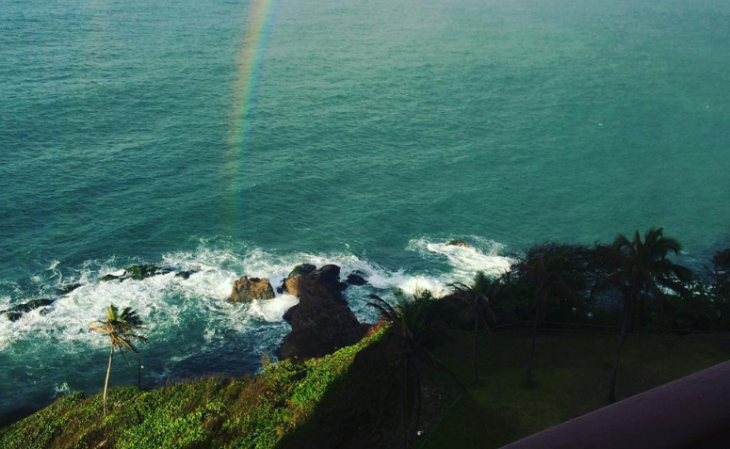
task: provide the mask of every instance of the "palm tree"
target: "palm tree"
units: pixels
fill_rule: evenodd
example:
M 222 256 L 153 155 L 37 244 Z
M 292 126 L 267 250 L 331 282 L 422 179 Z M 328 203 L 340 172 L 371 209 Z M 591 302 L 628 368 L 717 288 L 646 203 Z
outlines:
M 712 260 L 712 267 L 710 274 L 712 281 L 711 288 L 714 295 L 714 299 L 713 303 L 716 307 L 719 318 L 721 328 L 727 328 L 727 325 L 730 321 L 730 248 L 722 251 L 718 251 L 714 256 Z
M 546 244 L 534 247 L 527 252 L 526 258 L 515 266 L 515 270 L 518 274 L 520 282 L 524 282 L 532 292 L 532 307 L 534 311 L 530 353 L 526 375 L 526 385 L 532 385 L 532 372 L 536 347 L 537 331 L 539 321 L 544 314 L 549 301 L 559 299 L 575 300 L 575 294 L 569 284 L 574 282 L 575 272 L 574 261 L 570 254 L 570 247 L 554 244 Z
M 132 333 L 142 329 L 142 321 L 135 311 L 128 307 L 124 308 L 121 314 L 116 306 L 112 304 L 107 308 L 107 319 L 102 321 L 97 320 L 90 323 L 90 330 L 106 334 L 110 340 L 110 350 L 108 366 L 105 381 L 103 393 L 103 400 L 104 414 L 106 417 L 107 411 L 107 393 L 108 385 L 113 359 L 114 351 L 117 350 L 129 366 L 129 363 L 124 352 L 125 349 L 130 351 L 136 354 L 138 359 L 138 386 L 141 386 L 141 356 L 139 350 L 132 344 L 132 340 L 147 342 L 146 337 Z
M 496 318 L 489 304 L 489 299 L 495 291 L 498 285 L 498 281 L 495 281 L 486 276 L 483 272 L 478 272 L 475 277 L 474 281 L 469 285 L 461 283 L 453 283 L 449 285 L 455 289 L 456 297 L 466 305 L 465 314 L 466 320 L 473 321 L 472 342 L 472 383 L 478 382 L 477 357 L 477 346 L 478 334 L 480 323 L 483 323 L 489 332 L 489 321 L 495 322 Z
M 677 254 L 681 251 L 681 244 L 675 239 L 663 236 L 663 228 L 652 228 L 645 233 L 643 241 L 637 230 L 632 240 L 621 234 L 617 236 L 609 250 L 615 259 L 617 268 L 607 276 L 597 287 L 597 291 L 611 285 L 620 292 L 622 315 L 622 321 L 615 360 L 611 375 L 607 398 L 608 402 L 615 402 L 615 387 L 621 352 L 630 328 L 637 313 L 643 313 L 647 305 L 647 300 L 654 300 L 654 304 L 663 314 L 667 300 L 662 287 L 681 292 L 683 288 L 681 282 L 689 281 L 692 275 L 691 270 L 670 261 L 667 257 L 670 252 Z
M 398 366 L 401 385 L 401 419 L 402 447 L 406 449 L 410 447 L 412 443 L 411 439 L 419 420 L 422 396 L 421 379 L 419 364 L 428 363 L 441 369 L 453 377 L 465 392 L 465 389 L 455 376 L 432 354 L 423 347 L 422 342 L 429 329 L 426 314 L 427 310 L 434 300 L 429 291 L 416 291 L 412 301 L 403 299 L 399 300 L 397 305 L 393 306 L 377 295 L 372 294 L 368 296 L 374 301 L 367 304 L 380 312 L 381 319 L 389 323 L 390 327 L 389 336 L 395 338 L 398 349 Z

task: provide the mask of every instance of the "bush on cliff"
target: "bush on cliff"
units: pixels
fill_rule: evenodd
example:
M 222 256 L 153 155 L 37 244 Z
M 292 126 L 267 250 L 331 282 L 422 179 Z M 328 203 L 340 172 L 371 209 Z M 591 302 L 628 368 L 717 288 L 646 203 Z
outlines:
M 0 448 L 71 448 L 172 449 L 217 447 L 242 448 L 305 447 L 304 441 L 317 442 L 318 447 L 339 447 L 359 433 L 363 444 L 384 438 L 382 432 L 387 430 L 387 421 L 394 421 L 387 411 L 391 402 L 389 390 L 393 367 L 388 357 L 375 356 L 383 330 L 353 346 L 344 348 L 331 355 L 299 364 L 285 361 L 267 366 L 260 375 L 235 380 L 215 378 L 168 386 L 147 392 L 130 386 L 109 390 L 109 414 L 104 418 L 101 394 L 85 398 L 82 392 L 73 393 L 31 416 L 0 430 Z M 372 352 L 365 363 L 355 361 L 366 350 Z M 381 421 L 384 426 L 371 426 Z M 363 423 L 368 423 L 367 429 L 362 429 Z

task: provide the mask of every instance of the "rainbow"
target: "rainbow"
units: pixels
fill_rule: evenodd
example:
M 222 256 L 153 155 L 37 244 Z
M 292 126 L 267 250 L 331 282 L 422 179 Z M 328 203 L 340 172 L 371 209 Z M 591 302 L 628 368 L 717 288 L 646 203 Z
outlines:
M 251 126 L 250 113 L 255 106 L 258 82 L 275 12 L 280 0 L 251 0 L 249 6 L 245 28 L 245 32 L 238 62 L 238 75 L 234 90 L 234 98 L 231 128 L 229 135 L 229 143 L 230 147 L 227 164 L 226 173 L 228 180 L 228 190 L 229 196 L 236 191 L 236 187 L 243 175 L 243 154 L 249 138 Z M 232 198 L 229 207 L 228 215 L 234 225 L 238 216 L 236 205 L 240 203 L 240 199 Z

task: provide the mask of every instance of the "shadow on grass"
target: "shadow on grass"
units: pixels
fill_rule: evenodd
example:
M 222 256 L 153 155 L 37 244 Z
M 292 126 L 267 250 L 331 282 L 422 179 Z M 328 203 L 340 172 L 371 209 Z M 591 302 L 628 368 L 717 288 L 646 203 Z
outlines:
M 522 434 L 517 426 L 505 417 L 496 413 L 492 410 L 483 407 L 472 398 L 464 398 L 456 405 L 447 418 L 451 425 L 436 428 L 422 447 L 423 449 L 456 448 L 482 448 L 487 449 L 501 447 L 519 438 Z M 482 429 L 475 433 L 473 429 Z
M 25 408 L 20 408 L 12 410 L 6 413 L 0 414 L 0 428 L 6 427 L 31 415 L 41 408 L 35 408 L 27 407 Z
M 307 421 L 298 426 L 281 440 L 276 449 L 315 448 L 370 449 L 374 447 L 382 448 L 397 447 L 399 440 L 398 418 L 399 414 L 398 403 L 399 393 L 395 372 L 395 360 L 387 338 L 362 349 L 355 357 L 347 373 L 330 385 L 322 399 Z

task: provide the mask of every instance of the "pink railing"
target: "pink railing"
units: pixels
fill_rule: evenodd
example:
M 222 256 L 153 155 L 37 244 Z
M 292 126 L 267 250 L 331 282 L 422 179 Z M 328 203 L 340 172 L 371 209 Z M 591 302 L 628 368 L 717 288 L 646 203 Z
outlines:
M 642 393 L 505 446 L 501 449 L 730 449 L 730 362 L 726 362 L 708 369 Z

